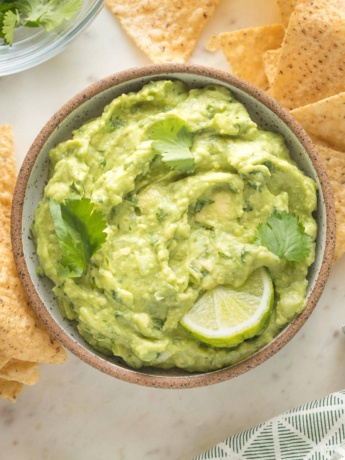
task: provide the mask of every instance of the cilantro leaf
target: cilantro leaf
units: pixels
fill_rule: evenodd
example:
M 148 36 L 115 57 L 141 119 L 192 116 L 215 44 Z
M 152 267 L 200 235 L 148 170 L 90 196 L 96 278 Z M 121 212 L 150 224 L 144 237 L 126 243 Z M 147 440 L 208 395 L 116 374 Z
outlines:
M 256 243 L 264 246 L 277 256 L 285 259 L 290 262 L 302 262 L 309 255 L 312 245 L 312 238 L 304 232 L 304 228 L 295 214 L 284 212 L 274 212 L 268 219 L 266 222 L 259 225 L 256 233 L 257 238 Z
M 9 10 L 4 13 L 4 14 L 2 18 L 2 34 L 4 39 L 7 44 L 12 44 L 13 42 L 15 28 L 21 24 L 21 22 L 19 14 L 17 10 L 11 11 L 13 10 Z
M 82 0 L 20 0 L 12 2 L 8 2 L 0 0 L 0 39 L 4 39 L 2 44 L 7 45 L 12 45 L 14 40 L 14 35 L 15 29 L 21 26 L 30 27 L 43 27 L 49 32 L 57 28 L 62 22 L 72 20 L 82 6 Z
M 94 209 L 94 204 L 86 197 L 81 199 L 70 199 L 60 204 L 51 199 L 50 202 L 50 210 L 62 254 L 61 264 L 58 268 L 58 272 L 59 276 L 75 278 L 81 276 L 86 270 L 91 257 L 102 245 L 105 242 L 107 235 L 105 231 L 107 224 L 101 212 Z
M 194 169 L 194 158 L 190 150 L 193 142 L 193 135 L 182 120 L 178 118 L 168 118 L 155 124 L 152 129 L 151 138 L 153 141 L 152 146 L 162 157 L 163 162 L 172 168 L 180 172 L 192 172 Z
M 82 5 L 82 0 L 49 0 L 45 1 L 39 0 L 25 0 L 21 2 L 21 13 L 25 14 L 26 18 L 26 25 L 32 27 L 36 27 L 40 26 L 44 27 L 47 31 L 51 31 L 58 27 L 63 21 L 71 20 L 76 14 Z

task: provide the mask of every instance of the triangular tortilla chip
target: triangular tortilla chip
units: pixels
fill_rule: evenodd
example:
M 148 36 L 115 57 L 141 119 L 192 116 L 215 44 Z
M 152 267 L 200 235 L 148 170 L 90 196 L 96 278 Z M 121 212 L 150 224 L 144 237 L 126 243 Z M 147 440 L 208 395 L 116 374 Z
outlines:
M 0 356 L 18 359 L 22 361 L 56 363 L 65 361 L 66 355 L 60 344 L 50 336 L 28 304 L 26 297 L 17 273 L 13 257 L 10 236 L 10 219 L 11 199 L 15 183 L 15 167 L 12 128 L 8 125 L 2 125 L 0 129 L 0 168 L 1 172 L 0 191 L 0 318 Z
M 20 383 L 15 381 L 10 381 L 2 379 L 0 379 L 0 398 L 4 398 L 12 402 L 16 402 L 16 400 L 20 393 L 24 385 Z
M 336 241 L 334 259 L 335 263 L 345 252 L 345 153 L 334 149 L 330 147 L 326 144 L 314 139 L 314 141 L 329 177 L 334 198 L 336 213 Z
M 306 105 L 344 91 L 345 85 L 345 19 L 340 8 L 333 5 L 336 0 L 308 0 L 298 5 L 292 14 L 287 28 L 281 49 L 281 53 L 275 78 L 268 93 L 288 108 L 291 109 Z
M 0 369 L 0 379 L 15 381 L 27 385 L 33 385 L 38 382 L 39 378 L 39 368 L 37 363 L 26 362 L 13 359 L 8 362 L 4 367 Z
M 281 45 L 284 35 L 284 30 L 281 24 L 274 24 L 245 29 L 241 29 L 221 34 L 217 36 L 212 36 L 207 46 L 207 50 L 214 51 L 221 48 L 231 68 L 231 70 L 235 75 L 248 81 L 262 89 L 267 89 L 268 85 L 268 81 L 262 59 L 264 53 L 268 50 L 277 48 Z
M 315 136 L 326 142 L 332 147 L 345 152 L 345 91 L 339 94 L 299 108 L 291 111 L 292 114 L 310 135 Z
M 213 13 L 220 0 L 189 0 L 185 2 L 178 0 L 107 0 L 106 4 L 118 20 L 126 32 L 136 44 L 154 63 L 175 62 L 185 62 L 189 57 L 194 49 L 201 34 L 206 24 Z

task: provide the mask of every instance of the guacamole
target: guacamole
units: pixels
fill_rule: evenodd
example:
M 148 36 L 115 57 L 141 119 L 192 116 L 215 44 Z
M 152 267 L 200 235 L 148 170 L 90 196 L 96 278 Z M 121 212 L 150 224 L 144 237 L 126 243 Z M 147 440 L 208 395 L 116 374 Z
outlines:
M 77 322 L 79 332 L 91 346 L 105 354 L 120 357 L 132 368 L 147 366 L 166 368 L 178 367 L 190 371 L 210 371 L 234 364 L 248 357 L 267 344 L 305 307 L 308 267 L 313 263 L 317 226 L 312 214 L 316 207 L 316 184 L 301 171 L 292 160 L 281 135 L 261 128 L 251 119 L 246 109 L 225 87 L 214 85 L 191 89 L 179 81 L 162 80 L 149 82 L 140 91 L 121 95 L 108 105 L 101 116 L 86 123 L 73 133 L 73 138 L 50 150 L 50 176 L 41 201 L 36 211 L 32 228 L 40 263 L 39 272 L 53 281 L 53 289 L 63 316 Z M 258 335 L 230 348 L 209 345 L 196 338 L 181 325 L 180 321 L 204 293 L 219 286 L 241 286 L 252 272 L 265 266 L 273 279 L 275 295 L 274 306 L 265 330 Z M 93 241 L 85 267 L 71 272 L 61 239 L 61 233 L 52 216 L 59 204 L 82 200 L 94 208 L 91 230 L 83 233 L 89 238 L 100 221 L 103 229 L 103 241 Z M 312 242 L 311 249 L 302 261 L 289 262 L 257 241 L 257 228 L 276 212 L 290 213 L 296 216 Z M 72 223 L 66 216 L 67 227 Z

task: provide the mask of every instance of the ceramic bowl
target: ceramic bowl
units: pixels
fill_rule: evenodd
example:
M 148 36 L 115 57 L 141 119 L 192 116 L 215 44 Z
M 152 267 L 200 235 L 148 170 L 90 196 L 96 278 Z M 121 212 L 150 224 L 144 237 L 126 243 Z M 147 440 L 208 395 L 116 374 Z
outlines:
M 54 31 L 48 32 L 41 28 L 36 28 L 22 27 L 16 30 L 14 42 L 12 46 L 2 46 L 0 38 L 0 76 L 12 74 L 26 70 L 44 62 L 60 53 L 89 25 L 100 11 L 105 0 L 84 0 L 80 9 L 74 18 L 70 21 L 66 21 Z
M 64 346 L 78 357 L 101 371 L 125 381 L 153 387 L 168 388 L 189 388 L 217 383 L 237 376 L 259 365 L 280 350 L 299 330 L 312 312 L 323 290 L 330 271 L 333 256 L 335 235 L 335 217 L 333 199 L 328 179 L 314 146 L 303 129 L 286 110 L 260 90 L 245 82 L 225 72 L 200 66 L 177 64 L 165 64 L 136 68 L 121 72 L 99 81 L 78 94 L 63 106 L 48 122 L 37 136 L 26 157 L 20 171 L 13 199 L 12 230 L 12 242 L 17 268 L 29 300 L 32 306 L 44 324 Z M 164 78 L 180 79 L 193 88 L 215 83 L 223 85 L 231 90 L 236 98 L 244 104 L 254 120 L 264 128 L 281 133 L 285 139 L 292 157 L 303 171 L 318 183 L 318 205 L 315 215 L 318 225 L 316 260 L 309 270 L 308 278 L 307 305 L 303 312 L 292 321 L 271 343 L 243 362 L 217 371 L 202 373 L 189 373 L 179 370 L 160 370 L 149 368 L 134 370 L 125 365 L 121 359 L 106 357 L 92 349 L 79 334 L 74 323 L 62 318 L 52 291 L 52 285 L 48 279 L 38 277 L 36 273 L 38 262 L 30 231 L 34 211 L 42 197 L 48 174 L 48 153 L 51 148 L 70 137 L 72 131 L 91 118 L 100 115 L 105 105 L 120 94 L 140 89 L 144 84 L 152 80 Z

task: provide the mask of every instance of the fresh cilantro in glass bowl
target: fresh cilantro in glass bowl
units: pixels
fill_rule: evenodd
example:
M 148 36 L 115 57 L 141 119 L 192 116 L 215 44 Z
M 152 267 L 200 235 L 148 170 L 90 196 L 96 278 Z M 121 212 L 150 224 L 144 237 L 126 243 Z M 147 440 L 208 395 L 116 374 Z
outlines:
M 79 0 L 20 0 L 12 2 L 8 0 L 0 0 L 0 76 L 16 73 L 28 69 L 48 60 L 62 51 L 95 17 L 103 6 L 104 0 L 89 0 L 85 1 Z

